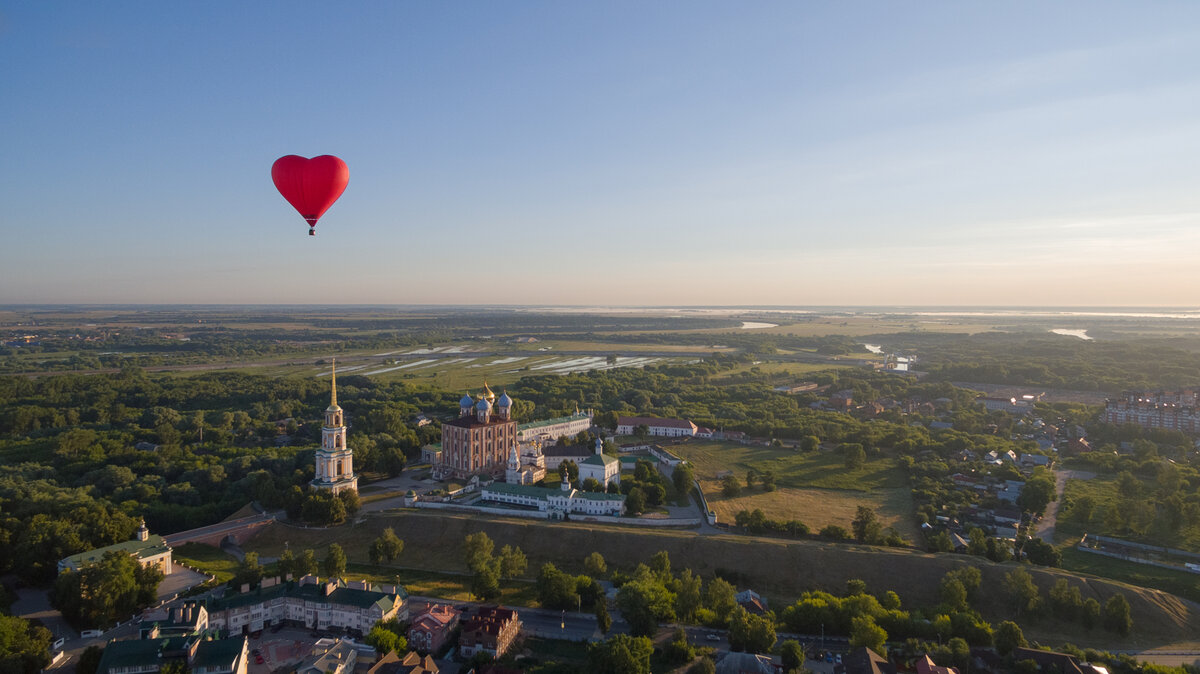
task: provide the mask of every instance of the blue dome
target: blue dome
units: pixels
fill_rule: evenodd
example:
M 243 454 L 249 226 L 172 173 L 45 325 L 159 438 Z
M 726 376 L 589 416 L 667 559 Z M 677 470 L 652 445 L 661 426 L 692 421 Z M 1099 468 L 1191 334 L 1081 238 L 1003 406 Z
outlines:
M 465 394 L 461 400 L 460 398 L 460 407 L 470 407 L 473 405 L 473 401 L 469 394 Z
M 480 399 L 475 405 L 476 410 L 481 411 L 490 411 L 492 405 L 485 399 Z
M 513 400 L 506 394 L 508 393 L 504 392 L 497 402 L 499 407 L 511 407 Z

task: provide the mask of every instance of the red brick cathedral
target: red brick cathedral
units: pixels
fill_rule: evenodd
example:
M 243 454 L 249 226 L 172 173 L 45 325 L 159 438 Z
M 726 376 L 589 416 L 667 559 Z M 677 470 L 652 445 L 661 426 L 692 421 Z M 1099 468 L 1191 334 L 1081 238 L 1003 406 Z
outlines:
M 517 443 L 517 423 L 511 419 L 512 399 L 505 393 L 498 399 L 485 383 L 484 392 L 477 400 L 466 394 L 460 401 L 460 414 L 457 419 L 444 423 L 442 427 L 442 442 L 440 459 L 434 470 L 434 476 L 439 479 L 465 479 L 478 474 L 504 474 L 510 451 Z

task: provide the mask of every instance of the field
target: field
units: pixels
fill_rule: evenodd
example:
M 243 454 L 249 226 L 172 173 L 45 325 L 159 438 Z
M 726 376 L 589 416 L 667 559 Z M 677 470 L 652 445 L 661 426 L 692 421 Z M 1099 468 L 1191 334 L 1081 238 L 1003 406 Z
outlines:
M 872 592 L 896 590 L 907 606 L 933 606 L 939 601 L 937 587 L 944 572 L 965 565 L 977 565 L 983 573 L 982 602 L 984 616 L 994 624 L 1011 617 L 1002 593 L 1003 575 L 1017 566 L 955 555 L 932 555 L 909 550 L 728 535 L 700 535 L 688 530 L 647 531 L 629 527 L 523 521 L 406 511 L 392 516 L 369 518 L 362 523 L 327 529 L 300 529 L 279 525 L 268 528 L 243 547 L 274 557 L 288 540 L 293 550 L 313 548 L 321 558 L 328 543 L 340 542 L 352 563 L 365 563 L 368 545 L 386 527 L 392 527 L 407 545 L 398 562 L 407 569 L 423 569 L 443 575 L 466 571 L 460 545 L 467 534 L 484 530 L 498 547 L 508 544 L 520 547 L 528 557 L 526 576 L 533 577 L 544 562 L 553 562 L 571 573 L 582 572 L 582 558 L 592 551 L 600 551 L 612 567 L 628 571 L 661 549 L 667 551 L 675 569 L 690 568 L 709 579 L 720 568 L 740 574 L 739 586 L 765 590 L 777 611 L 807 590 L 819 588 L 840 592 L 848 578 L 862 578 Z M 1027 626 L 1026 637 L 1110 648 L 1147 647 L 1200 638 L 1200 616 L 1192 605 L 1169 595 L 1094 578 L 1081 578 L 1052 569 L 1026 566 L 1044 592 L 1056 578 L 1067 577 L 1083 587 L 1084 597 L 1094 597 L 1103 603 L 1114 591 L 1124 592 L 1131 604 L 1135 630 L 1128 639 L 1116 639 L 1101 630 L 1088 632 L 1073 624 L 1061 625 L 1049 620 Z
M 1130 562 L 1081 551 L 1073 546 L 1062 548 L 1063 568 L 1074 572 L 1090 574 L 1131 584 L 1165 591 L 1200 603 L 1200 575 Z
M 228 582 L 233 577 L 238 565 L 237 559 L 232 556 L 213 546 L 196 543 L 186 543 L 173 549 L 173 559 L 178 562 L 186 564 L 216 577 L 218 583 Z
M 725 442 L 691 442 L 671 447 L 671 451 L 693 464 L 699 481 L 711 508 L 717 512 L 719 521 L 731 522 L 740 510 L 762 509 L 769 519 L 800 520 L 815 531 L 831 523 L 848 529 L 859 505 L 874 507 L 884 527 L 893 526 L 905 537 L 914 540 L 917 535 L 912 516 L 913 506 L 905 474 L 890 458 L 869 459 L 860 469 L 846 470 L 841 455 L 833 451 L 820 451 L 806 454 L 787 449 L 751 446 Z M 776 474 L 778 490 L 764 493 L 761 488 L 743 489 L 740 496 L 724 497 L 718 476 L 730 471 L 743 482 L 750 468 L 758 472 L 772 471 Z

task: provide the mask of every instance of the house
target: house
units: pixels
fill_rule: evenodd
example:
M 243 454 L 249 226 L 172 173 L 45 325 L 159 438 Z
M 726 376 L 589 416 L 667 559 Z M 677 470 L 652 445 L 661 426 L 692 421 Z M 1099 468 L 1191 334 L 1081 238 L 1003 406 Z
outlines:
M 735 599 L 738 605 L 745 609 L 750 613 L 757 615 L 765 615 L 768 611 L 768 601 L 752 590 L 747 589 L 735 595 Z
M 961 535 L 954 532 L 950 532 L 949 537 L 955 553 L 966 553 L 969 548 L 969 541 Z
M 208 629 L 209 624 L 208 613 L 204 606 L 199 602 L 194 600 L 187 600 L 182 605 L 164 609 L 150 611 L 143 615 L 139 634 L 142 639 L 172 636 L 188 636 L 198 634 Z
M 617 435 L 633 435 L 639 426 L 646 426 L 649 430 L 649 435 L 665 437 L 691 437 L 696 434 L 697 426 L 689 420 L 648 417 L 627 417 L 623 416 L 618 418 Z
M 223 598 L 207 600 L 210 626 L 232 632 L 256 632 L 273 625 L 284 624 L 300 625 L 306 628 L 324 630 L 344 629 L 366 635 L 377 621 L 395 618 L 402 621 L 408 619 L 407 593 L 402 586 L 374 586 L 361 581 L 348 583 L 332 580 L 323 584 L 314 576 L 305 576 L 299 580 L 275 584 L 265 580 L 258 589 L 226 594 Z
M 875 652 L 865 647 L 860 647 L 853 650 L 844 657 L 843 664 L 846 674 L 896 674 L 896 668 L 887 659 Z
M 1026 453 L 1020 456 L 1020 462 L 1022 466 L 1031 467 L 1047 467 L 1050 463 L 1050 457 L 1042 455 Z
M 1084 674 L 1076 658 L 1068 654 L 1028 648 L 1015 648 L 1012 653 L 1013 662 L 1019 662 L 1025 660 L 1033 660 L 1038 666 L 1039 671 L 1050 672 L 1057 674 Z
M 997 490 L 995 495 L 1000 501 L 1013 504 L 1017 502 L 1025 482 L 1018 481 L 1006 480 L 1002 489 Z
M 58 562 L 58 573 L 80 570 L 85 566 L 99 562 L 108 552 L 123 552 L 133 557 L 144 567 L 155 566 L 165 575 L 172 574 L 172 548 L 166 544 L 162 536 L 150 534 L 143 519 L 132 540 L 80 553 L 64 558 Z
M 398 655 L 395 651 L 390 651 L 368 670 L 366 674 L 439 674 L 439 669 L 431 655 L 420 656 L 415 652 L 410 651 L 403 656 Z
M 853 404 L 853 391 L 849 390 L 844 390 L 835 393 L 830 396 L 828 402 L 828 406 L 837 410 L 848 410 Z
M 309 655 L 295 670 L 296 674 L 352 674 L 355 670 L 358 660 L 358 648 L 354 642 L 344 639 L 321 639 L 313 648 Z
M 185 666 L 195 674 L 246 674 L 248 670 L 249 650 L 247 638 L 242 636 L 232 638 L 211 640 L 202 635 L 193 635 L 123 641 L 110 641 L 104 649 L 103 654 L 96 670 L 96 674 L 147 674 L 161 671 L 164 665 L 178 663 Z
M 939 420 L 935 420 L 930 422 L 929 427 L 932 430 L 949 430 L 953 429 L 953 423 Z
M 603 453 L 603 442 L 601 438 L 596 438 L 593 454 L 578 463 L 579 473 L 578 478 L 581 483 L 590 478 L 594 479 L 602 485 L 620 484 L 620 461 L 616 458 Z
M 782 665 L 774 663 L 770 656 L 740 652 L 728 652 L 716 663 L 715 672 L 719 674 L 778 674 L 783 672 Z
M 916 668 L 917 674 L 959 674 L 959 669 L 952 667 L 944 667 L 936 665 L 927 653 L 916 661 Z
M 574 444 L 563 446 L 554 445 L 546 446 L 541 449 L 544 462 L 544 466 L 547 471 L 556 471 L 563 462 L 570 461 L 577 465 L 593 455 L 594 451 L 592 446 L 584 444 Z
M 409 647 L 425 653 L 435 653 L 440 650 L 459 623 L 461 612 L 449 605 L 431 604 L 427 603 L 424 608 L 418 611 L 413 617 L 407 635 Z
M 488 653 L 494 658 L 499 658 L 510 648 L 520 631 L 521 623 L 515 610 L 499 607 L 480 607 L 475 615 L 463 621 L 459 642 L 460 654 L 465 658 L 469 658 L 480 652 Z

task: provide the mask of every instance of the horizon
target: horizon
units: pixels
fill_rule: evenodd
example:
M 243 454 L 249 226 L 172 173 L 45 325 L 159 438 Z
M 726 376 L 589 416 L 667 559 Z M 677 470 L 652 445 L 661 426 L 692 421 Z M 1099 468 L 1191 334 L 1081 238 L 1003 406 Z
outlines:
M 0 57 L 19 66 L 0 72 L 0 121 L 10 133 L 0 140 L 0 224 L 8 242 L 0 253 L 0 304 L 141 305 L 804 307 L 1181 307 L 1200 299 L 1193 261 L 1200 252 L 1200 123 L 1200 72 L 1199 5 L 1184 3 L 1143 6 L 1075 1 L 1049 7 L 1028 1 L 1000 6 L 812 6 L 775 2 L 736 8 L 709 1 L 678 7 L 635 3 L 328 7 L 315 3 L 263 3 L 229 12 L 205 7 L 13 6 L 0 11 Z M 270 164 L 281 155 L 337 154 L 349 164 L 350 186 L 309 237 L 304 222 L 271 185 Z

